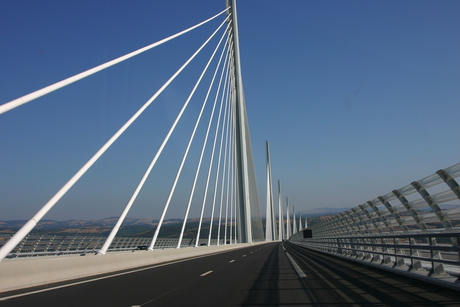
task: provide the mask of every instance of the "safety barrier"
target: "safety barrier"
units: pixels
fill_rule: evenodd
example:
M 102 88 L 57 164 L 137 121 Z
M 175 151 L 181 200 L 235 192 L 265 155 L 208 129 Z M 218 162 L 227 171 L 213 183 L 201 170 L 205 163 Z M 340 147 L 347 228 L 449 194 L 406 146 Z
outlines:
M 291 242 L 314 250 L 376 267 L 451 288 L 460 291 L 460 232 L 433 232 L 431 233 L 412 233 L 392 235 L 346 236 L 331 238 L 291 239 Z
M 80 254 L 95 253 L 100 250 L 107 237 L 99 236 L 70 236 L 48 235 L 27 235 L 6 258 L 39 256 L 73 254 Z M 121 251 L 129 251 L 147 249 L 152 239 L 151 237 L 116 237 L 113 241 L 109 248 L 108 252 Z M 179 238 L 158 238 L 154 249 L 173 248 L 177 247 Z M 181 245 L 183 247 L 192 246 L 195 240 L 190 238 L 183 238 Z M 11 237 L 9 235 L 0 235 L 0 247 Z
M 327 219 L 311 227 L 314 237 L 330 237 L 375 234 L 391 234 L 396 232 L 429 231 L 435 229 L 460 230 L 460 187 L 454 178 L 460 176 L 460 163 L 438 171 L 436 173 L 379 197 Z
M 291 242 L 322 252 L 381 268 L 452 288 L 460 291 L 459 277 L 460 270 L 460 187 L 454 178 L 460 177 L 460 163 L 438 171 L 436 173 L 353 208 L 330 217 L 311 227 L 313 238 L 303 239 L 300 233 L 290 238 Z

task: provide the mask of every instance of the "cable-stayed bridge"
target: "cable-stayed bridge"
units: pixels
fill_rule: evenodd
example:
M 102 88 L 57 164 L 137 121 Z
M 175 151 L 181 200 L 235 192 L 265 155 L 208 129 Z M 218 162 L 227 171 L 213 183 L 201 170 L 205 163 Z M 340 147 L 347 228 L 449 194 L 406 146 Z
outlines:
M 402 272 L 406 275 L 457 288 L 459 258 L 458 207 L 446 205 L 458 204 L 460 196 L 456 179 L 460 174 L 460 168 L 458 164 L 422 179 L 312 226 L 313 239 L 303 239 L 301 229 L 307 226 L 282 197 L 281 187 L 278 181 L 278 200 L 275 200 L 270 164 L 270 152 L 267 142 L 267 195 L 265 232 L 262 222 L 244 95 L 240 58 L 236 7 L 229 2 L 225 10 L 194 26 L 174 35 L 35 92 L 3 104 L 0 108 L 1 114 L 8 114 L 42 101 L 34 101 L 91 76 L 122 62 L 149 52 L 204 26 L 214 26 L 198 48 L 169 76 L 135 112 L 126 116 L 126 120 L 96 151 L 17 233 L 3 244 L 0 254 L 4 268 L 16 255 L 33 229 L 65 196 L 104 156 L 108 154 L 139 119 L 160 103 L 169 103 L 168 99 L 162 98 L 181 76 L 192 74 L 187 70 L 197 62 L 202 64 L 187 95 L 182 101 L 173 115 L 160 113 L 159 117 L 170 117 L 158 140 L 151 139 L 156 145 L 150 160 L 137 182 L 133 184 L 133 191 L 117 217 L 117 222 L 108 236 L 99 241 L 99 245 L 88 250 L 99 254 L 86 261 L 95 267 L 103 262 L 116 262 L 113 257 L 108 260 L 110 250 L 132 250 L 144 245 L 154 258 L 155 248 L 164 248 L 160 230 L 170 209 L 181 208 L 183 223 L 179 237 L 167 245 L 176 247 L 157 257 L 163 261 L 175 259 L 181 255 L 196 256 L 179 250 L 188 245 L 198 247 L 202 241 L 206 245 L 221 246 L 291 239 L 295 244 L 336 256 L 353 259 L 366 264 Z M 122 246 L 117 234 L 125 219 L 140 201 L 146 189 L 154 190 L 155 197 L 163 193 L 160 211 L 154 235 L 145 242 Z M 290 246 L 289 259 L 304 284 L 302 272 L 306 270 L 297 264 L 302 257 L 298 247 Z M 191 212 L 200 218 L 195 238 L 183 238 Z M 141 251 L 119 257 L 118 264 L 133 258 L 140 267 L 150 263 Z M 158 182 L 149 185 L 149 179 L 155 176 L 156 170 L 165 168 L 175 157 L 176 163 L 170 169 L 162 171 Z M 207 239 L 203 241 L 202 227 L 205 220 L 210 222 Z M 82 247 L 91 244 L 82 241 L 75 251 L 83 256 Z M 48 248 L 45 254 L 51 251 L 50 246 L 57 246 L 51 240 L 44 243 Z M 199 254 L 222 250 L 202 248 Z M 79 265 L 85 266 L 86 258 L 78 258 Z M 307 295 L 315 305 L 314 295 Z M 88 276 L 104 272 L 91 271 Z M 24 265 L 16 261 L 16 267 Z
M 209 84 L 205 86 L 195 123 L 184 131 L 190 131 L 189 138 L 160 217 L 156 232 L 148 249 L 153 249 L 183 170 L 198 130 L 203 126 L 201 140 L 194 143 L 202 143 L 199 158 L 195 161 L 196 169 L 190 188 L 191 191 L 184 210 L 184 223 L 179 240 L 181 242 L 183 234 L 198 184 L 200 174 L 205 173 L 205 184 L 201 188 L 200 224 L 197 237 L 200 238 L 200 231 L 205 209 L 211 208 L 210 223 L 214 223 L 214 217 L 219 215 L 219 233 L 224 219 L 225 227 L 224 240 L 232 238 L 227 232 L 233 231 L 233 239 L 243 243 L 262 240 L 263 236 L 254 171 L 254 167 L 242 84 L 238 50 L 238 40 L 236 24 L 235 13 L 231 14 L 228 8 L 205 21 L 181 32 L 145 47 L 37 91 L 14 100 L 2 105 L 0 112 L 5 113 L 61 88 L 163 44 L 221 16 L 226 16 L 204 42 L 183 64 L 125 123 L 25 225 L 3 247 L 0 255 L 2 259 L 15 247 L 98 160 L 187 67 L 214 38 L 210 56 L 202 70 L 188 96 L 140 180 L 108 238 L 99 253 L 105 254 L 122 223 L 144 186 L 186 110 L 203 80 L 207 75 Z M 207 149 L 209 153 L 209 161 L 204 161 Z M 235 230 L 227 226 L 236 225 Z

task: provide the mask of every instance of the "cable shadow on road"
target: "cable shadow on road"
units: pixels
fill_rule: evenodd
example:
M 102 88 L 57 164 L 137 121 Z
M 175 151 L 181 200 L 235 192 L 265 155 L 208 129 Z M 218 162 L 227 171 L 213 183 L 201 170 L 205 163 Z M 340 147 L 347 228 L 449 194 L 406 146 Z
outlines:
M 278 286 L 280 274 L 279 265 L 279 245 L 271 251 L 263 267 L 254 283 L 244 301 L 241 305 L 275 305 L 279 304 L 279 295 Z

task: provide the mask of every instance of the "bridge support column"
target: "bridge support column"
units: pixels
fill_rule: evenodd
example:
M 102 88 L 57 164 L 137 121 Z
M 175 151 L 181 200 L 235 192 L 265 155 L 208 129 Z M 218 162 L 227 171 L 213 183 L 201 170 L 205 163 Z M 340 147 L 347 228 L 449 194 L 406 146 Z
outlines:
M 235 174 L 238 236 L 239 235 L 238 243 L 252 243 L 254 239 L 259 240 L 263 240 L 263 233 L 255 174 L 249 131 L 243 88 L 241 72 L 236 4 L 234 0 L 226 0 L 226 4 L 229 9 L 226 13 L 230 15 L 229 22 L 232 25 L 229 30 L 230 44 L 233 44 L 231 62 L 231 74 L 233 117 L 235 133 L 234 145 L 235 147 Z

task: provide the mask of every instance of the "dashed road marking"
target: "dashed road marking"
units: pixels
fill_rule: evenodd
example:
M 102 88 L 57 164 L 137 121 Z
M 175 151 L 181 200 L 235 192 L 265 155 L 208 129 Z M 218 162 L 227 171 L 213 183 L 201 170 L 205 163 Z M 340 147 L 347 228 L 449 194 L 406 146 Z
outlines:
M 235 262 L 235 260 L 231 260 L 231 261 L 228 262 L 231 263 Z
M 137 269 L 122 271 L 124 272 L 111 274 L 105 276 L 90 278 L 81 281 L 75 282 L 70 282 L 70 283 L 38 290 L 31 291 L 9 296 L 0 297 L 0 302 L 19 297 L 28 296 L 28 295 L 40 293 L 63 288 L 69 287 L 77 285 L 96 281 L 110 278 L 129 274 L 133 273 L 152 269 L 178 263 L 184 262 L 209 256 L 210 255 L 202 255 L 198 256 L 182 259 L 165 263 L 161 263 L 152 265 Z M 219 252 L 214 254 L 220 254 L 225 252 Z
M 206 272 L 200 275 L 202 277 L 207 275 L 213 272 L 212 270 L 207 272 Z

